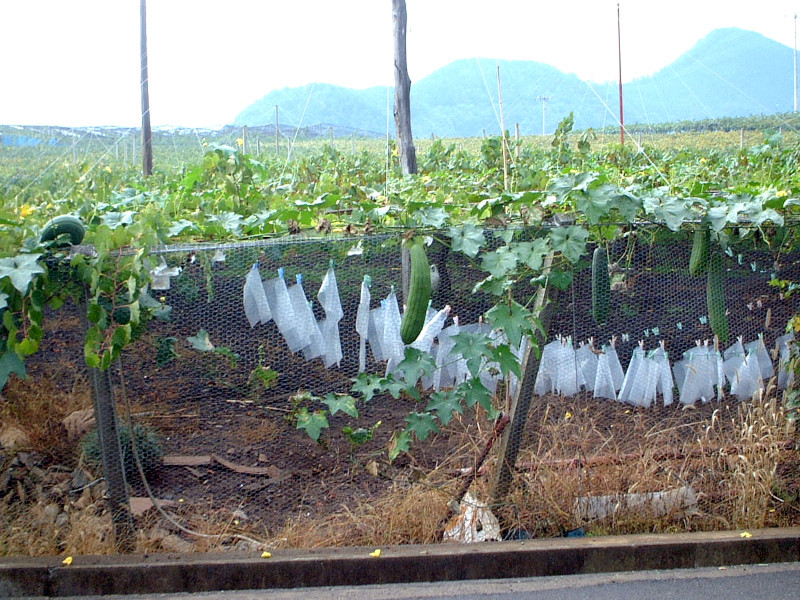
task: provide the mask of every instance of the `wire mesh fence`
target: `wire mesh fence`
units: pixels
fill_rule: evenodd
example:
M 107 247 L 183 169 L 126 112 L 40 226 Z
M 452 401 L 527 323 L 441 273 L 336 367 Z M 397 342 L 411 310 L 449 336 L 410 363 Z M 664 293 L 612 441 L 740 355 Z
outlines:
M 796 301 L 769 283 L 774 278 L 800 280 L 797 253 L 777 254 L 747 238 L 732 242 L 723 257 L 724 291 L 730 338 L 716 341 L 709 320 L 707 275 L 689 275 L 690 235 L 644 224 L 608 247 L 611 293 L 608 322 L 599 326 L 592 317 L 592 254 L 578 262 L 571 285 L 551 292 L 548 332 L 534 356 L 536 381 L 519 452 L 503 486 L 491 477 L 502 460 L 503 444 L 497 441 L 484 464 L 477 463 L 495 427 L 485 409 L 456 414 L 436 432 L 390 463 L 385 456 L 393 434 L 406 426 L 408 414 L 424 410 L 434 390 L 457 383 L 459 357 L 446 337 L 456 315 L 460 330 L 485 330 L 482 317 L 496 300 L 474 287 L 487 274 L 473 261 L 435 238 L 427 253 L 437 272 L 429 317 L 446 306 L 452 307 L 427 349 L 448 377 L 431 375 L 420 380 L 421 399 L 383 394 L 358 405 L 357 417 L 323 400 L 351 394 L 358 372 L 387 373 L 386 308 L 394 296 L 402 307 L 402 235 L 281 239 L 227 244 L 178 245 L 152 249 L 153 277 L 148 299 L 154 317 L 140 327 L 111 375 L 118 398 L 120 442 L 141 548 L 197 549 L 163 542 L 168 536 L 234 534 L 278 545 L 326 545 L 429 542 L 442 530 L 459 540 L 593 533 L 717 529 L 798 524 L 798 459 L 779 391 L 789 383 L 787 322 L 797 309 Z M 498 411 L 509 411 L 515 387 L 488 364 L 481 373 Z M 80 444 L 88 466 L 99 463 L 96 434 L 89 433 Z M 326 426 L 314 441 L 298 424 L 315 415 L 325 415 Z M 365 274 L 370 280 L 367 320 L 358 326 Z M 533 297 L 539 286 L 525 282 L 513 291 L 522 303 Z M 466 477 L 475 477 L 466 497 L 457 493 Z M 519 232 L 520 238 L 537 236 L 533 229 Z M 486 232 L 488 248 L 500 242 Z M 157 498 L 162 514 L 149 508 Z

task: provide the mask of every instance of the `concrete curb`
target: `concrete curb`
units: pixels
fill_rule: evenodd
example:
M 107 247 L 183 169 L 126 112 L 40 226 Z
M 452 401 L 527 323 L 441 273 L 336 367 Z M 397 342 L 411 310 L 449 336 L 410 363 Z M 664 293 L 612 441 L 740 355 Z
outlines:
M 397 546 L 383 549 L 379 557 L 370 556 L 374 548 L 350 548 L 274 551 L 272 558 L 261 558 L 260 553 L 180 554 L 75 557 L 71 566 L 63 566 L 61 557 L 0 559 L 0 597 L 42 596 L 46 597 L 91 595 L 172 593 L 444 581 L 562 575 L 800 561 L 800 527 L 792 528 L 753 530 L 747 536 L 742 532 L 727 532 L 616 536 L 515 541 L 469 545 Z

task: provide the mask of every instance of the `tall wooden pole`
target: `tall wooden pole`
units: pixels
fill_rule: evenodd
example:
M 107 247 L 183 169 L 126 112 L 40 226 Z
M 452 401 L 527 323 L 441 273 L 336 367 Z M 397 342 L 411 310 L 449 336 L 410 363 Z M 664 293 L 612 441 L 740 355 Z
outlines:
M 152 137 L 149 100 L 148 69 L 146 25 L 146 0 L 140 0 L 140 49 L 141 71 L 141 99 L 142 121 L 142 161 L 143 175 L 148 176 L 152 174 L 153 163 L 152 146 Z
M 395 100 L 394 116 L 397 130 L 399 155 L 402 171 L 404 175 L 417 173 L 417 162 L 411 127 L 410 102 L 410 90 L 411 82 L 408 74 L 406 48 L 407 18 L 406 4 L 405 0 L 392 0 L 393 29 L 394 33 L 394 66 Z
M 623 98 L 622 67 L 621 42 L 620 10 L 618 3 L 617 6 L 618 36 L 618 54 L 619 76 L 619 89 L 620 135 L 621 143 L 623 146 L 625 142 L 624 121 Z

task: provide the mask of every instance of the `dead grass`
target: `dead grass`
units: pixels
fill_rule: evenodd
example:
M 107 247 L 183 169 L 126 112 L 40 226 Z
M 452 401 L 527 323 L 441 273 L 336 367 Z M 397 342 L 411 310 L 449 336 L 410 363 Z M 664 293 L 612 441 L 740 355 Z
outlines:
M 491 507 L 508 529 L 535 537 L 557 536 L 582 527 L 588 535 L 734 529 L 800 524 L 800 461 L 778 394 L 772 389 L 748 402 L 723 401 L 690 407 L 677 406 L 642 409 L 589 398 L 548 398 L 533 406 L 510 495 Z M 327 514 L 296 513 L 278 530 L 268 531 L 257 522 L 241 521 L 227 507 L 188 503 L 169 510 L 177 523 L 201 535 L 188 535 L 153 510 L 138 520 L 136 552 L 187 552 L 289 547 L 378 546 L 434 542 L 451 499 L 462 481 L 463 469 L 473 465 L 492 429 L 488 422 L 456 418 L 445 432 L 415 447 L 411 462 L 402 468 L 384 465 L 379 476 L 393 479 L 388 491 L 377 497 L 367 494 Z M 0 502 L 0 555 L 114 554 L 110 520 L 97 490 L 58 507 L 70 517 L 56 526 L 46 507 L 51 502 L 45 493 L 25 504 Z M 62 415 L 90 404 L 77 383 L 67 391 L 46 380 L 36 383 L 13 381 L 1 415 L 26 428 L 37 449 L 55 458 L 75 451 L 50 438 Z M 691 488 L 697 503 L 659 512 L 647 511 L 647 502 L 632 506 L 631 497 Z M 620 499 L 606 517 L 589 519 L 576 507 L 581 499 L 602 497 Z M 490 478 L 496 454 L 470 489 L 473 497 L 490 500 Z M 445 443 L 453 450 L 444 458 L 434 450 Z

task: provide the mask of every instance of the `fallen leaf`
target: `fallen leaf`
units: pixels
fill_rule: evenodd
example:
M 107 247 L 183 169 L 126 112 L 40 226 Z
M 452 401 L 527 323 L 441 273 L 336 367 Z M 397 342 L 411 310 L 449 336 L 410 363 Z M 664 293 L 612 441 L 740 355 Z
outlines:
M 381 549 L 377 549 L 370 553 L 370 555 L 371 557 L 378 558 L 381 556 Z
M 740 537 L 745 538 L 751 538 L 752 536 L 752 534 L 750 532 L 744 531 L 740 533 Z
M 71 565 L 73 561 L 73 557 L 71 556 L 67 556 L 62 562 L 63 565 L 67 566 Z
M 267 559 L 272 557 L 272 555 L 270 552 L 266 551 L 265 551 L 261 553 L 261 558 Z

